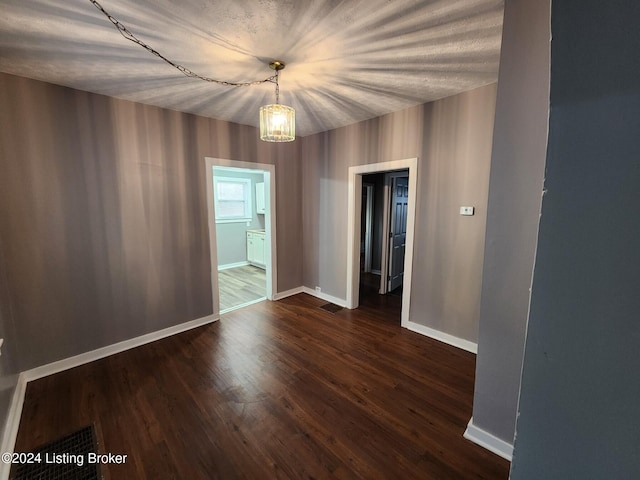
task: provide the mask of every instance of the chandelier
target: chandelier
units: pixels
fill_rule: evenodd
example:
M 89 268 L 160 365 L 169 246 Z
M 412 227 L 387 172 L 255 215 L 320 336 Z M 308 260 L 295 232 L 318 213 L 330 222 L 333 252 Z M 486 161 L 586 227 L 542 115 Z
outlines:
M 260 110 L 260 139 L 269 142 L 289 142 L 295 140 L 295 110 L 291 107 L 279 104 L 279 71 L 285 68 L 285 63 L 277 60 L 269 63 L 270 69 L 275 70 L 275 74 L 265 79 L 246 82 L 231 82 L 200 75 L 185 67 L 169 59 L 135 36 L 124 24 L 107 12 L 97 0 L 89 0 L 117 29 L 124 38 L 138 45 L 178 70 L 187 77 L 196 78 L 208 82 L 231 87 L 247 87 L 269 82 L 276 83 L 276 103 L 262 106 Z
M 285 64 L 280 61 L 271 61 L 268 66 L 276 72 L 275 78 L 276 90 L 276 103 L 265 105 L 260 108 L 260 136 L 261 140 L 269 142 L 289 142 L 295 140 L 295 110 L 291 107 L 279 104 L 279 72 L 285 68 Z

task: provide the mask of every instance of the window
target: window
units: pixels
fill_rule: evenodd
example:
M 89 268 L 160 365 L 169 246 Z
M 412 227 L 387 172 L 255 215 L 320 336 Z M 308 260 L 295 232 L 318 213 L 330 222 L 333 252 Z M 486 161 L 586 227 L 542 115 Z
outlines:
M 251 197 L 251 180 L 240 178 L 214 177 L 214 191 L 215 213 L 217 223 L 244 222 L 252 220 Z

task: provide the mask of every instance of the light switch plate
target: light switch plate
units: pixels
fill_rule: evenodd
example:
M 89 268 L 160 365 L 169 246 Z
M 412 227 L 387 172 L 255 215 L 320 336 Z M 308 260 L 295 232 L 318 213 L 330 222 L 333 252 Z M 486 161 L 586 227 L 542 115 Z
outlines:
M 460 215 L 467 216 L 473 216 L 474 214 L 475 208 L 472 206 L 461 206 L 460 209 Z

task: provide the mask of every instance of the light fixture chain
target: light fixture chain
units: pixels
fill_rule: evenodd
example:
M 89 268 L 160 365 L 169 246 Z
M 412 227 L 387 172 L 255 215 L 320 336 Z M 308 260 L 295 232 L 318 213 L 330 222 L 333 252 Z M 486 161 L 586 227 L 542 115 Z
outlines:
M 238 87 L 257 85 L 269 82 L 276 82 L 276 90 L 278 93 L 278 85 L 277 81 L 278 73 L 265 79 L 248 82 L 232 82 L 215 79 L 200 75 L 187 68 L 168 59 L 157 51 L 139 39 L 131 32 L 127 28 L 124 24 L 107 12 L 97 0 L 89 0 L 98 10 L 102 12 L 117 29 L 122 36 L 126 39 L 141 46 L 149 52 L 175 68 L 188 77 L 196 78 L 208 82 L 227 86 Z
M 276 88 L 276 104 L 279 104 L 279 70 L 276 70 L 275 78 Z

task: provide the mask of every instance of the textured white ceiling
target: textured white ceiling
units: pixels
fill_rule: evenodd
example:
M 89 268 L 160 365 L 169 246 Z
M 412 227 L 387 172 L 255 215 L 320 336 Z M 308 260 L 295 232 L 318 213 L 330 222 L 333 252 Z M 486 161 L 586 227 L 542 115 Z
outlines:
M 140 38 L 165 56 L 202 75 L 235 82 L 263 79 L 274 73 L 266 66 L 271 59 L 280 59 L 288 65 L 280 77 L 280 102 L 296 108 L 297 133 L 302 136 L 339 127 L 488 84 L 497 80 L 503 11 L 503 0 L 181 0 L 100 0 L 101 5 Z M 181 111 L 257 126 L 259 105 L 274 102 L 274 85 L 270 83 L 248 87 L 231 88 L 189 78 L 121 36 L 113 25 L 87 0 L 0 0 L 0 71 Z

